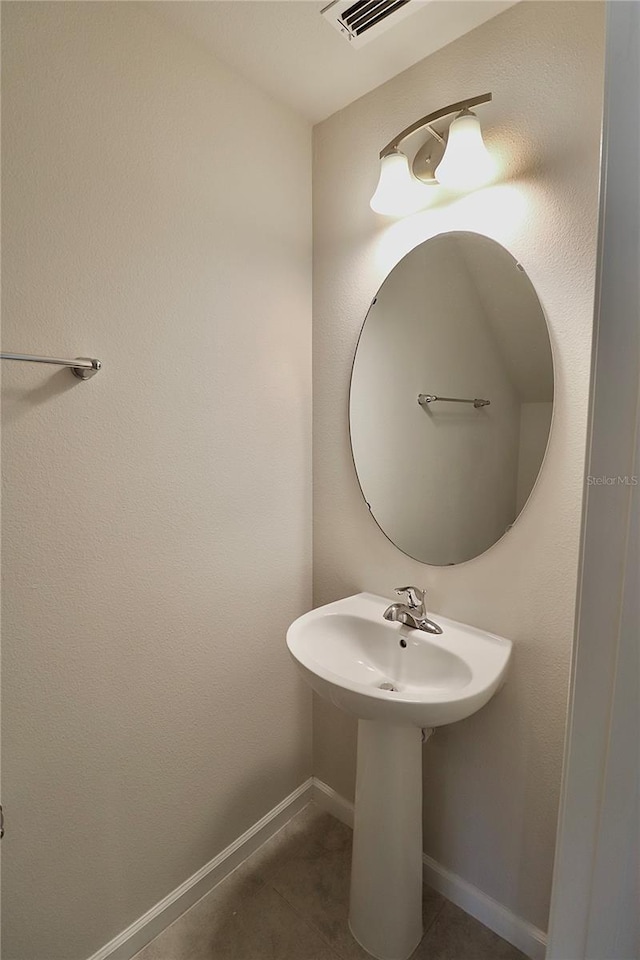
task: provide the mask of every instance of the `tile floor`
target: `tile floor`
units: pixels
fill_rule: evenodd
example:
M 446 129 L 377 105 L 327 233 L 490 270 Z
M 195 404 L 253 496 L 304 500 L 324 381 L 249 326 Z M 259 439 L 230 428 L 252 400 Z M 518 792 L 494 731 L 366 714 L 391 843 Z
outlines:
M 351 841 L 351 830 L 311 802 L 253 855 L 135 956 L 134 960 L 372 960 L 352 938 L 347 927 Z M 425 888 L 423 898 L 425 936 L 412 956 L 412 960 L 526 960 L 523 954 L 431 889 Z

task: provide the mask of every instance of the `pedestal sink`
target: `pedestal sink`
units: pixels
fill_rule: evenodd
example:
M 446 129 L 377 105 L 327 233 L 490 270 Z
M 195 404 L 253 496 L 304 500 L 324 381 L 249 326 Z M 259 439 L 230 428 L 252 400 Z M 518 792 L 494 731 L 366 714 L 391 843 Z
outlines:
M 483 707 L 503 682 L 511 654 L 511 641 L 432 613 L 443 632 L 437 636 L 382 619 L 390 600 L 372 594 L 362 593 L 313 610 L 296 620 L 287 631 L 287 647 L 314 691 L 359 718 L 355 814 L 349 925 L 354 937 L 366 951 L 379 960 L 407 960 L 422 938 L 422 730 L 464 719 Z

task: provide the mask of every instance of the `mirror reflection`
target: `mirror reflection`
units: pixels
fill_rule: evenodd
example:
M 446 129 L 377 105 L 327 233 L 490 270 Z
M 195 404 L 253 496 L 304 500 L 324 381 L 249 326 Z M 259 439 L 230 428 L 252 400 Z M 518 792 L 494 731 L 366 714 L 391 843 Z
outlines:
M 372 515 L 386 536 L 410 557 L 434 565 L 456 564 L 481 554 L 508 531 L 523 508 L 536 481 L 547 446 L 553 407 L 553 364 L 547 324 L 533 285 L 512 255 L 496 242 L 478 234 L 458 232 L 436 236 L 415 248 L 391 271 L 370 307 L 360 335 L 353 366 L 350 395 L 350 427 L 353 456 L 359 483 Z

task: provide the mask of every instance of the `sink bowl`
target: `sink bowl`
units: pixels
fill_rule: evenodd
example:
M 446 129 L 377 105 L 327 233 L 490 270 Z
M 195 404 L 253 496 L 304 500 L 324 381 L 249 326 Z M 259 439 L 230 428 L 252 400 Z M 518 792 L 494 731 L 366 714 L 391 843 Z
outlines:
M 435 635 L 383 620 L 383 613 L 391 601 L 369 593 L 362 593 L 318 608 L 297 619 L 286 632 L 288 649 L 309 683 L 317 693 L 361 719 L 424 727 L 434 727 L 464 719 L 483 707 L 504 681 L 513 645 L 509 640 L 438 615 L 433 616 L 444 632 Z

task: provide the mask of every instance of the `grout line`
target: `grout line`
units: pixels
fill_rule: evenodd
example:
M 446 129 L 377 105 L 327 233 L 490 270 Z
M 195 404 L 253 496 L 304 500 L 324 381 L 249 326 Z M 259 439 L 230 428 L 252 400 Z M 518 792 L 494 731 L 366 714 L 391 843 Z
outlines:
M 286 821 L 282 825 L 279 829 L 266 840 L 255 850 L 246 856 L 244 860 L 237 864 L 228 876 L 233 875 L 237 869 L 247 863 L 246 862 L 259 853 L 264 845 L 278 839 L 283 830 L 306 809 L 311 803 L 315 803 L 311 798 L 306 804 L 297 811 Z M 268 880 L 265 878 L 261 883 L 267 884 Z
M 334 943 L 330 941 L 322 929 L 316 924 L 314 920 L 301 911 L 299 907 L 294 904 L 288 899 L 286 895 L 276 888 L 273 881 L 268 879 L 267 884 L 310 929 L 318 935 L 336 957 L 336 960 L 349 960 Z M 323 810 L 322 806 L 318 804 L 313 798 L 309 802 L 314 805 L 320 813 L 328 813 L 338 823 L 342 822 L 329 811 Z M 284 861 L 273 878 L 274 881 L 277 876 L 289 861 Z M 302 811 L 301 810 L 290 819 L 297 817 Z M 357 945 L 355 939 L 353 943 Z
M 428 935 L 434 927 L 441 914 L 444 910 L 446 905 L 449 901 L 443 895 L 439 894 L 441 902 L 430 923 L 425 927 L 423 936 L 420 942 L 421 944 L 424 942 Z
M 275 887 L 273 883 L 269 882 L 269 885 L 297 916 L 319 936 L 332 951 L 337 956 L 338 960 L 346 960 L 333 943 L 329 941 L 325 933 L 318 927 L 314 921 L 301 912 L 300 908 L 291 902 L 284 893 L 282 893 Z
M 272 889 L 277 895 L 298 918 L 330 948 L 331 952 L 335 954 L 338 960 L 346 960 L 338 952 L 334 944 L 329 941 L 321 930 L 316 925 L 314 922 L 301 913 L 299 909 L 287 899 L 288 898 L 272 885 L 270 885 Z

